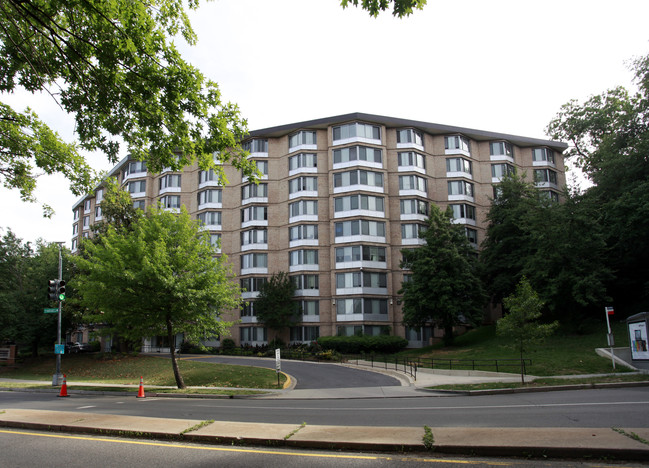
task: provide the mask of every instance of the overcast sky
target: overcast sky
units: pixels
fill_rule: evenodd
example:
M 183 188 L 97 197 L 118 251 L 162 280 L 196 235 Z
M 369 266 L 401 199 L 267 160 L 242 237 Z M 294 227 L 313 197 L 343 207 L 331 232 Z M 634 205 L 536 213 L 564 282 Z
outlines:
M 545 128 L 563 104 L 572 99 L 582 100 L 616 86 L 634 87 L 628 61 L 649 54 L 649 0 L 586 1 L 568 0 L 523 1 L 517 0 L 429 0 L 425 9 L 399 21 L 386 12 L 375 18 L 356 8 L 341 9 L 338 0 L 217 0 L 204 4 L 190 15 L 199 40 L 194 48 L 177 41 L 187 60 L 220 85 L 223 99 L 238 104 L 251 130 L 353 112 L 362 112 L 546 139 Z M 72 235 L 72 206 L 76 201 L 63 177 L 39 177 L 37 196 L 57 211 L 51 219 L 43 219 L 40 205 L 22 203 L 17 193 L 0 189 L 2 216 L 1 228 L 10 228 L 23 240 L 65 241 L 69 249 Z M 49 98 L 16 94 L 0 98 L 22 110 L 28 104 L 67 141 L 75 139 L 73 122 Z M 89 159 L 96 169 L 105 170 L 112 168 L 101 154 L 90 154 Z

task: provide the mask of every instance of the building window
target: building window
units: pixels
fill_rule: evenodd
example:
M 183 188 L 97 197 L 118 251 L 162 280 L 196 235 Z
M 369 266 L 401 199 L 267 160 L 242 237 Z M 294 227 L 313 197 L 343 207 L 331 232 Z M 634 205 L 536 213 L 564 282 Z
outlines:
M 336 263 L 342 263 L 363 261 L 378 262 L 386 262 L 386 248 L 378 246 L 357 245 L 355 246 L 337 247 L 335 250 L 335 259 Z
M 159 180 L 159 189 L 162 190 L 169 188 L 181 188 L 181 175 L 177 174 L 168 174 L 163 176 Z
M 352 123 L 333 127 L 333 137 L 334 145 L 336 141 L 356 138 L 360 138 L 374 140 L 381 140 L 380 127 L 375 125 L 359 123 Z
M 147 169 L 146 162 L 142 161 L 132 161 L 127 164 L 124 172 L 124 176 L 127 177 L 130 175 L 140 173 L 146 173 Z
M 445 150 L 459 150 L 468 153 L 470 152 L 470 145 L 469 141 L 466 137 L 459 135 L 454 136 L 445 136 Z
M 359 195 L 352 195 L 334 198 L 334 208 L 335 212 L 348 212 L 358 210 L 363 210 L 384 213 L 384 198 L 375 196 L 358 194 Z
M 359 170 L 355 170 L 353 171 L 340 172 L 334 174 L 334 188 L 353 186 L 356 185 L 364 185 L 372 187 L 383 187 L 383 174 L 378 172 Z
M 241 310 L 241 317 L 255 317 L 256 313 L 254 305 L 254 301 L 250 302 L 245 302 Z
M 96 204 L 100 204 L 103 199 L 103 197 L 104 189 L 98 189 L 96 192 L 96 197 L 95 195 L 96 200 Z
M 210 169 L 206 171 L 203 170 L 199 171 L 199 184 L 201 184 L 209 182 L 215 182 L 220 185 L 220 182 L 219 177 L 217 173 L 215 173 L 213 169 Z
M 450 207 L 452 211 L 454 219 L 465 219 L 476 220 L 476 210 L 474 206 L 467 204 L 451 204 Z
M 78 240 L 75 238 L 76 239 L 72 239 L 71 244 L 71 249 L 72 251 L 76 251 L 77 249 Z
M 447 158 L 446 161 L 447 173 L 463 173 L 467 174 L 472 175 L 472 162 L 468 160 L 461 158 Z
M 240 340 L 242 344 L 247 344 L 255 342 L 267 342 L 267 332 L 266 328 L 258 327 L 240 327 Z
M 218 204 L 222 203 L 222 190 L 218 189 L 209 189 L 198 192 L 197 196 L 198 206 L 213 203 Z
M 75 209 L 74 211 L 73 209 L 73 220 L 78 220 L 80 215 L 79 212 L 80 211 L 79 209 Z
M 259 292 L 262 286 L 268 282 L 268 279 L 265 277 L 251 277 L 247 278 L 240 279 L 240 286 L 242 290 L 245 290 L 245 292 Z
M 290 342 L 305 342 L 316 341 L 319 337 L 319 326 L 299 326 L 295 327 L 290 327 Z
M 512 175 L 516 173 L 515 166 L 505 163 L 500 164 L 491 164 L 492 174 L 492 178 L 500 179 L 507 175 Z
M 134 209 L 139 210 L 137 209 L 144 211 L 145 209 L 145 201 L 143 200 L 136 200 L 138 201 L 134 201 L 133 204 Z
M 548 148 L 535 148 L 532 150 L 533 160 L 535 162 L 541 162 L 554 164 L 555 162 L 554 152 Z
M 289 152 L 293 148 L 305 145 L 309 145 L 309 146 L 317 144 L 315 131 L 308 131 L 304 130 L 295 133 L 289 136 Z
M 269 173 L 268 170 L 269 166 L 267 161 L 260 160 L 256 160 L 255 163 L 256 167 L 258 171 L 261 175 L 263 177 L 267 177 Z
M 294 194 L 302 191 L 313 192 L 317 192 L 318 188 L 318 184 L 317 177 L 311 177 L 303 176 L 293 179 L 289 180 L 289 194 Z
M 73 225 L 73 235 L 77 235 L 78 233 L 78 224 L 76 223 L 74 224 Z
M 241 246 L 253 245 L 258 244 L 267 244 L 268 240 L 268 231 L 265 229 L 253 229 L 251 230 L 247 230 L 240 233 L 241 242 Z
M 504 156 L 513 157 L 513 150 L 512 145 L 508 142 L 501 141 L 499 142 L 490 142 L 490 156 Z
M 291 171 L 303 168 L 317 168 L 317 155 L 313 153 L 299 153 L 299 154 L 289 157 L 289 171 Z
M 241 187 L 241 193 L 242 201 L 252 198 L 268 198 L 268 183 L 261 183 L 257 184 L 251 183 Z
M 401 224 L 401 235 L 402 239 L 416 239 L 420 238 L 420 234 L 425 230 L 425 226 L 421 224 L 413 223 Z
M 401 130 L 397 130 L 397 143 L 403 143 L 401 144 L 407 143 L 414 144 L 419 146 L 423 146 L 423 136 L 421 132 L 417 130 L 413 129 L 403 129 Z
M 541 195 L 554 202 L 559 202 L 559 195 L 557 192 L 550 190 L 541 190 L 540 193 Z
M 90 213 L 91 209 L 92 202 L 91 199 L 89 199 L 84 201 L 84 213 Z
M 478 244 L 478 235 L 477 230 L 470 228 L 466 227 L 465 229 L 466 235 L 468 239 L 471 244 L 476 245 Z
M 312 274 L 305 274 L 301 275 L 296 275 L 289 277 L 295 286 L 296 290 L 319 290 L 319 276 Z M 318 302 L 316 301 L 309 301 L 312 302 Z
M 548 169 L 534 169 L 534 181 L 541 184 L 544 183 L 557 184 L 557 174 L 555 171 Z
M 427 192 L 427 180 L 422 177 L 414 175 L 404 175 L 399 177 L 399 190 L 415 190 L 423 192 Z
M 160 198 L 160 203 L 164 209 L 179 209 L 181 205 L 181 199 L 179 195 L 167 195 Z
M 222 213 L 217 211 L 206 211 L 197 215 L 197 219 L 204 225 L 209 226 L 220 226 L 222 218 Z
M 429 207 L 428 202 L 422 200 L 416 199 L 401 199 L 400 202 L 400 214 L 405 215 L 415 214 L 428 216 L 429 212 Z
M 385 222 L 372 221 L 366 220 L 349 220 L 351 221 L 335 222 L 335 237 L 346 237 L 358 235 L 362 235 L 380 237 L 384 238 L 386 234 Z
M 354 315 L 358 314 L 367 315 L 387 315 L 388 311 L 387 299 L 361 298 L 352 298 L 350 299 L 338 299 L 336 302 L 336 311 L 337 315 Z
M 465 181 L 448 181 L 448 195 L 463 195 L 473 197 L 473 184 Z
M 310 224 L 304 224 L 300 225 L 294 226 L 289 227 L 289 241 L 306 240 L 313 240 L 318 239 L 318 226 Z
M 241 222 L 254 221 L 267 221 L 268 217 L 267 208 L 266 206 L 252 206 L 241 209 Z
M 146 191 L 146 180 L 140 180 L 142 181 L 137 181 L 129 182 L 128 185 L 128 190 L 129 194 L 142 193 Z
M 83 219 L 83 229 L 85 230 L 89 229 L 90 225 L 90 217 L 88 216 L 84 216 Z
M 102 211 L 101 206 L 96 206 L 95 209 L 95 219 L 98 220 L 102 218 Z
M 289 266 L 312 265 L 318 265 L 318 250 L 302 249 L 289 252 Z
M 210 234 L 210 245 L 219 252 L 220 252 L 221 244 L 221 234 Z
M 382 164 L 382 150 L 379 149 L 361 146 L 354 146 L 352 147 L 337 149 L 333 151 L 333 160 L 334 164 L 346 163 L 356 161 L 364 161 L 378 164 Z
M 250 253 L 248 254 L 243 254 L 241 257 L 241 269 L 260 268 L 267 268 L 268 264 L 267 253 Z
M 305 215 L 313 215 L 317 216 L 318 210 L 317 200 L 301 200 L 289 204 L 290 217 L 293 217 Z
M 362 272 L 354 272 L 336 273 L 336 288 L 340 289 L 357 288 L 361 287 L 368 288 L 387 288 L 387 274 L 379 272 Z
M 399 152 L 398 155 L 398 167 L 416 167 L 422 169 L 426 169 L 425 160 L 425 156 L 419 153 L 413 152 Z
M 268 139 L 252 139 L 247 141 L 242 144 L 242 149 L 250 153 L 268 153 Z

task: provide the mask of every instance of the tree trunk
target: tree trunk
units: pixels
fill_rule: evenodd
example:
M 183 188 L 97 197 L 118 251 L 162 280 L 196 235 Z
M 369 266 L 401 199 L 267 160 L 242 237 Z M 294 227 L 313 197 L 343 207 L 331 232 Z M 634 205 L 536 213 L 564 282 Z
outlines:
M 521 375 L 521 381 L 522 385 L 525 385 L 525 381 L 524 377 L 525 371 L 523 354 L 523 350 L 521 347 L 520 353 L 520 357 Z
M 170 319 L 168 317 L 166 321 L 168 338 L 170 349 L 171 358 L 174 375 L 178 389 L 185 389 L 186 386 L 182 377 L 179 370 L 176 355 L 174 341 L 174 337 L 172 324 Z

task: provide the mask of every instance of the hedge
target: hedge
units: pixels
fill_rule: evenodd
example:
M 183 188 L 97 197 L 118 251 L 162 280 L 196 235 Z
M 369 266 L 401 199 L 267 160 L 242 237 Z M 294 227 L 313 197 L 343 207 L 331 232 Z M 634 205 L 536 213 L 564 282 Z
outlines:
M 335 336 L 319 337 L 317 343 L 324 349 L 329 349 L 346 354 L 373 353 L 382 353 L 386 354 L 398 352 L 403 349 L 408 345 L 408 341 L 403 338 L 395 336 L 379 335 L 381 336 L 351 336 L 347 337 Z

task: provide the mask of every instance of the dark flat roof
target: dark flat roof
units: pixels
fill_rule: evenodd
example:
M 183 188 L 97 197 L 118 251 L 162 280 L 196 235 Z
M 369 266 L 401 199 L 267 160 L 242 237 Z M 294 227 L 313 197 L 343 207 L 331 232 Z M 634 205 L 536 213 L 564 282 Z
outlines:
M 341 115 L 311 120 L 250 131 L 249 137 L 280 137 L 300 129 L 323 129 L 333 124 L 351 121 L 363 121 L 382 124 L 388 127 L 411 127 L 433 135 L 445 135 L 460 134 L 477 141 L 500 140 L 506 140 L 518 146 L 524 147 L 535 146 L 546 146 L 562 153 L 569 146 L 565 143 L 556 141 L 526 137 L 508 134 L 461 127 L 419 121 L 364 113 L 351 113 Z

